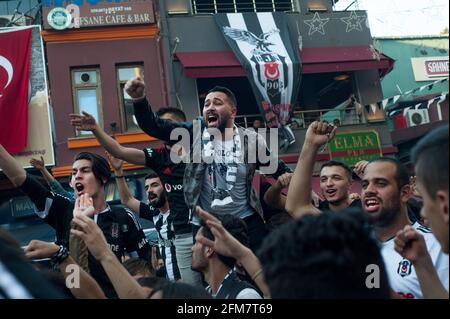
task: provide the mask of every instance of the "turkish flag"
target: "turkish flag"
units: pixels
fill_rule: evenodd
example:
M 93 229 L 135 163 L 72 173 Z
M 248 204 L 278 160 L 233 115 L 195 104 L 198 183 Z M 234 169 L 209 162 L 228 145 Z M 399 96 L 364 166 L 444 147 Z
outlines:
M 9 153 L 16 153 L 25 148 L 27 144 L 29 83 L 30 59 L 32 28 L 18 30 L 0 30 L 0 142 Z

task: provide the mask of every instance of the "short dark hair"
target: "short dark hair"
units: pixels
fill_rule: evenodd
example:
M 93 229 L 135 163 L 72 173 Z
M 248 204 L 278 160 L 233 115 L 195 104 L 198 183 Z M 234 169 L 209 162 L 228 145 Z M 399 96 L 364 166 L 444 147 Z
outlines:
M 244 246 L 249 246 L 249 240 L 247 226 L 245 222 L 241 218 L 228 214 L 218 216 L 213 214 L 217 218 L 221 221 L 223 227 Z M 210 229 L 209 226 L 202 221 L 201 223 L 203 236 L 210 240 L 214 240 L 215 238 Z M 221 255 L 217 254 L 220 260 L 228 267 L 233 268 L 236 261 L 234 258 Z
M 376 240 L 362 211 L 346 209 L 337 214 L 330 212 L 324 212 L 318 215 L 308 215 L 300 219 L 289 222 L 267 236 L 259 253 L 266 281 L 269 287 L 272 298 L 293 298 L 297 299 L 310 298 L 389 298 L 389 288 L 381 252 Z M 369 289 L 366 285 L 367 265 L 376 264 L 380 270 L 380 287 L 376 289 Z
M 321 172 L 323 168 L 327 167 L 331 167 L 335 166 L 342 167 L 345 171 L 347 176 L 350 181 L 352 180 L 352 171 L 348 165 L 342 162 L 333 160 L 331 160 L 322 164 L 322 165 L 320 169 Z
M 379 162 L 389 163 L 393 164 L 396 168 L 396 173 L 395 178 L 399 189 L 408 184 L 409 184 L 410 175 L 405 165 L 393 158 L 387 157 L 381 157 L 371 161 L 370 163 L 374 163 Z
M 184 112 L 181 109 L 173 107 L 162 107 L 164 108 L 160 108 L 156 113 L 159 117 L 163 116 L 165 114 L 173 114 L 179 121 L 180 122 L 186 122 L 186 116 Z
M 74 161 L 83 160 L 89 160 L 92 164 L 92 171 L 95 177 L 100 181 L 101 185 L 105 185 L 111 176 L 111 172 L 109 164 L 107 160 L 101 156 L 97 154 L 89 152 L 80 152 L 75 156 Z
M 415 165 L 416 174 L 425 187 L 428 194 L 434 199 L 438 190 L 449 190 L 449 148 L 449 126 L 448 124 L 432 131 L 419 141 L 419 142 L 412 150 L 412 160 Z
M 160 178 L 160 177 L 156 172 L 152 171 L 150 171 L 144 178 L 144 180 L 156 178 Z
M 209 93 L 207 94 L 214 92 L 221 92 L 225 94 L 229 100 L 230 104 L 235 107 L 237 106 L 237 101 L 235 96 L 233 92 L 229 89 L 225 87 L 221 86 L 216 86 L 207 92 Z
M 137 257 L 134 257 L 127 260 L 123 263 L 123 265 L 132 276 L 134 276 L 140 273 L 143 274 L 147 274 L 154 275 L 155 272 L 151 264 L 147 261 Z

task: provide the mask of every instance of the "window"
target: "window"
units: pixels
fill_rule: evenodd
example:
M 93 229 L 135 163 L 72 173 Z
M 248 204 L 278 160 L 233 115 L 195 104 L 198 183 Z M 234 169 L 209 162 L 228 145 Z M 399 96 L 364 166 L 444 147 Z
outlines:
M 117 68 L 118 89 L 119 93 L 120 108 L 122 121 L 122 128 L 123 132 L 132 132 L 139 131 L 140 129 L 134 116 L 134 112 L 132 100 L 130 96 L 126 92 L 124 88 L 127 81 L 132 78 L 138 76 L 143 79 L 143 67 L 140 65 L 136 65 L 132 66 L 121 66 Z
M 294 11 L 294 0 L 248 0 L 244 1 L 236 0 L 192 0 L 194 11 L 195 14 L 202 13 L 226 13 L 249 12 L 273 12 L 277 11 L 286 12 L 284 11 L 290 12 Z
M 101 111 L 100 78 L 99 69 L 78 69 L 76 70 L 72 70 L 72 88 L 75 111 L 75 113 L 87 112 L 94 117 L 102 128 L 103 124 Z M 89 135 L 92 133 L 85 131 L 77 132 L 77 136 L 82 136 Z

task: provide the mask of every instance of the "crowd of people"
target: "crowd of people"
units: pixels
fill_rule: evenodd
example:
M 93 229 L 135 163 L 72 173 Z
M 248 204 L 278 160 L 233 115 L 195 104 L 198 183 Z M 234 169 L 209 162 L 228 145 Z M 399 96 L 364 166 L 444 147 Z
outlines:
M 139 77 L 127 81 L 125 89 L 133 101 L 136 120 L 144 132 L 163 141 L 163 147 L 140 149 L 124 147 L 104 131 L 90 114 L 71 114 L 70 122 L 78 131 L 91 131 L 106 151 L 105 157 L 89 152 L 79 153 L 74 159 L 70 184 L 73 192 L 66 191 L 46 169 L 43 160 L 33 159 L 31 164 L 42 173 L 44 180 L 29 173 L 0 145 L 0 167 L 15 187 L 21 189 L 35 205 L 36 214 L 56 230 L 55 242 L 31 241 L 23 250 L 8 231 L 0 230 L 0 298 L 144 298 L 166 299 L 359 298 L 449 298 L 449 256 L 448 125 L 432 131 L 415 146 L 410 156 L 415 166 L 414 180 L 403 164 L 392 158 L 382 157 L 370 162 L 362 161 L 351 167 L 339 161 L 327 161 L 320 167 L 320 195 L 311 190 L 316 155 L 335 135 L 338 126 L 315 120 L 309 127 L 294 172 L 269 149 L 263 137 L 253 130 L 236 126 L 237 102 L 233 93 L 225 87 L 215 87 L 208 92 L 203 108 L 203 118 L 189 123 L 181 109 L 167 107 L 153 112 L 146 95 L 145 84 Z M 145 178 L 146 203 L 134 198 L 125 180 L 123 161 L 148 167 L 150 172 Z M 265 171 L 275 182 L 262 187 L 264 196 L 260 199 L 252 183 L 255 174 L 275 162 L 275 169 Z M 109 205 L 105 198 L 105 184 L 111 179 L 113 170 L 122 205 Z M 136 216 L 149 220 L 157 230 L 158 240 L 155 244 L 148 241 Z M 353 179 L 359 179 L 362 186 L 361 194 L 350 193 Z M 410 202 L 413 194 L 419 197 L 420 208 Z M 48 258 L 50 265 L 34 262 Z M 201 153 L 201 161 L 194 160 Z

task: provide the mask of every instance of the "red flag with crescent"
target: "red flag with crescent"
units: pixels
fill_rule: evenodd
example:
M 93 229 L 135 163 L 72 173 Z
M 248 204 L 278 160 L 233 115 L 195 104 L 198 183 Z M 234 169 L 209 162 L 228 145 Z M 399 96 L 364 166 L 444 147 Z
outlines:
M 31 44 L 32 28 L 26 29 L 6 29 L 0 30 L 0 142 L 9 153 L 17 153 L 27 146 L 29 83 Z

